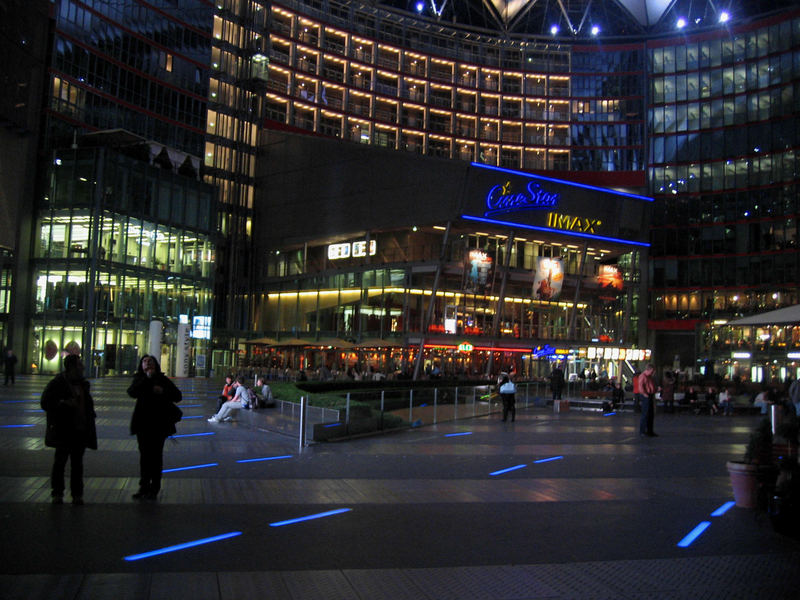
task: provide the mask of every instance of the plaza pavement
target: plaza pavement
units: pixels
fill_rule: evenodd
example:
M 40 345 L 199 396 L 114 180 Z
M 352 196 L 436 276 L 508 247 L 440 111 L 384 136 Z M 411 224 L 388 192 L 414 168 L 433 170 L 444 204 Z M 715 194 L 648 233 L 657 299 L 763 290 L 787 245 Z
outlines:
M 138 452 L 128 427 L 133 401 L 125 395 L 128 378 L 93 380 L 100 449 L 87 452 L 85 506 L 52 506 L 49 501 L 49 473 L 54 451 L 43 446 L 44 418 L 37 401 L 48 378 L 22 375 L 13 388 L 0 387 L 0 598 L 6 600 L 273 599 L 278 600 L 723 599 L 800 599 L 800 542 L 775 533 L 764 514 L 734 507 L 717 516 L 710 515 L 733 498 L 724 462 L 739 457 L 758 418 L 656 414 L 657 438 L 639 438 L 637 414 L 557 413 L 541 407 L 518 411 L 516 423 L 502 423 L 496 415 L 420 427 L 378 436 L 299 448 L 297 438 L 272 431 L 269 411 L 244 412 L 231 424 L 208 424 L 220 384 L 204 379 L 182 379 L 184 417 L 176 438 L 167 442 L 163 489 L 158 503 L 137 503 L 130 498 L 137 488 Z M 165 553 L 138 557 L 148 552 L 215 537 L 219 540 Z M 691 545 L 679 548 L 678 543 L 700 523 L 711 523 Z M 309 516 L 320 517 L 286 524 L 281 522 Z

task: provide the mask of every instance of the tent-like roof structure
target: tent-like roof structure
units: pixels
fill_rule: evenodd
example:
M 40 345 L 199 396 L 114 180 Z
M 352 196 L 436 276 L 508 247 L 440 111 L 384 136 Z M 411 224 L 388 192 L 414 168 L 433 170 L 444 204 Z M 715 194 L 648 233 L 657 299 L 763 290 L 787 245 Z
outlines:
M 781 325 L 791 325 L 796 324 L 800 325 L 800 305 L 796 305 L 745 317 L 727 322 L 728 326 L 758 326 Z
M 594 37 L 647 36 L 676 31 L 677 20 L 683 18 L 686 31 L 717 26 L 724 12 L 733 22 L 798 5 L 795 0 L 386 0 L 374 0 L 375 4 L 417 14 L 422 18 L 435 20 L 448 25 L 459 25 L 497 31 L 502 35 L 517 34 L 553 36 L 552 28 L 557 27 L 557 38 L 582 37 Z

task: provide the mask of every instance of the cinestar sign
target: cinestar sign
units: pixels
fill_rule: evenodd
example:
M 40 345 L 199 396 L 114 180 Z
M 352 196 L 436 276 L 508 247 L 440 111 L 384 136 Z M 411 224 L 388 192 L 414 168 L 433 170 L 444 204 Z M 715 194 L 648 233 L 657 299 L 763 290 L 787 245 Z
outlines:
M 538 182 L 530 181 L 523 191 L 515 192 L 509 180 L 505 184 L 493 186 L 489 191 L 486 198 L 486 206 L 485 217 L 503 213 L 521 210 L 552 208 L 556 207 L 560 199 L 560 193 L 545 190 Z

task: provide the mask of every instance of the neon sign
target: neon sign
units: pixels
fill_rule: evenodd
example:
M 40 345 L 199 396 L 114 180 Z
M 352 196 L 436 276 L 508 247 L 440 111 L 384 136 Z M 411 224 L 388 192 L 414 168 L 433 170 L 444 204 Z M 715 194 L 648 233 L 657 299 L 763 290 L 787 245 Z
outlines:
M 547 224 L 550 227 L 572 231 L 577 231 L 585 233 L 596 233 L 595 227 L 599 228 L 602 224 L 602 220 L 582 217 L 578 217 L 552 212 L 547 213 Z
M 489 191 L 486 198 L 486 207 L 485 216 L 520 210 L 550 208 L 557 206 L 561 193 L 546 191 L 538 182 L 530 181 L 523 192 L 513 192 L 511 181 L 507 181 L 504 185 L 494 185 Z
M 462 352 L 472 352 L 474 348 L 472 344 L 468 342 L 464 342 L 458 345 L 458 350 Z
M 376 244 L 376 240 L 369 240 L 369 246 L 366 240 L 362 240 L 350 243 L 341 243 L 328 245 L 328 260 L 335 260 L 349 258 L 357 258 L 366 257 L 368 252 L 370 257 L 375 255 L 377 250 Z

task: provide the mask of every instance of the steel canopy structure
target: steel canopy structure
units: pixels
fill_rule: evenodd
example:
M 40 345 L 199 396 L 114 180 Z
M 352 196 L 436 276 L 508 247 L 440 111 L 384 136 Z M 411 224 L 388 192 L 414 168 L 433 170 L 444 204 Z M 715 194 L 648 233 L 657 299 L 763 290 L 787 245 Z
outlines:
M 588 38 L 643 37 L 675 32 L 681 18 L 687 31 L 719 26 L 720 22 L 745 20 L 752 16 L 765 14 L 795 3 L 791 0 L 750 0 L 746 2 L 733 0 L 382 0 L 376 4 L 415 13 L 418 18 L 430 18 L 443 23 L 492 30 L 503 35 L 542 35 L 561 39 Z

